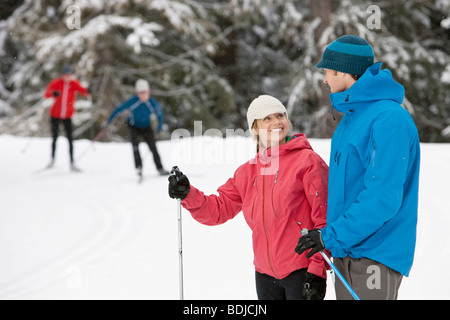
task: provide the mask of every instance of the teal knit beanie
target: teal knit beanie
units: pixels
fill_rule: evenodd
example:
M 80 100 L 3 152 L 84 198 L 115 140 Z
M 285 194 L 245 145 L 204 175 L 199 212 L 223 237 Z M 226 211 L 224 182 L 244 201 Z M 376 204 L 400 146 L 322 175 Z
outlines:
M 352 35 L 344 35 L 337 39 L 327 46 L 324 52 L 321 61 L 315 66 L 318 68 L 324 68 L 338 71 L 354 75 L 362 75 L 369 66 L 373 65 L 374 61 L 374 53 L 372 47 L 367 41 L 360 37 Z

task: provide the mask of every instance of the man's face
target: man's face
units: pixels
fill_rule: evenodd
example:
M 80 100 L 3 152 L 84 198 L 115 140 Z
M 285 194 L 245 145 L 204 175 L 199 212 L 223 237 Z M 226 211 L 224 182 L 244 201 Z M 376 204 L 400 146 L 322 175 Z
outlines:
M 64 73 L 66 74 L 62 74 L 61 77 L 63 80 L 63 81 L 67 82 L 71 80 L 72 78 L 72 74 L 68 73 Z
M 334 70 L 326 69 L 325 68 L 326 71 L 324 79 L 324 83 L 328 85 L 330 88 L 331 93 L 341 92 L 346 90 L 349 88 L 346 77 L 346 74 Z
M 140 101 L 144 102 L 148 100 L 150 97 L 150 90 L 145 90 L 147 91 L 138 91 L 137 94 L 140 100 Z

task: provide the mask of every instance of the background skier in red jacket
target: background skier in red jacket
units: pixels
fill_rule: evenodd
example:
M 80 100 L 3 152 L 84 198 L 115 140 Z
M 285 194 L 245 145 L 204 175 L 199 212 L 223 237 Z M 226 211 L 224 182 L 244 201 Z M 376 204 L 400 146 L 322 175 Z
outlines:
M 326 262 L 317 254 L 308 259 L 305 254 L 299 256 L 295 251 L 301 228 L 310 229 L 324 227 L 326 222 L 328 166 L 312 149 L 304 134 L 289 135 L 292 127 L 285 108 L 279 100 L 270 96 L 265 95 L 257 98 L 251 103 L 247 113 L 247 120 L 253 136 L 258 143 L 259 150 L 255 158 L 240 166 L 232 177 L 218 189 L 218 195 L 207 195 L 190 185 L 188 178 L 183 174 L 169 177 L 169 197 L 182 199 L 181 203 L 191 214 L 194 219 L 206 225 L 219 225 L 233 218 L 242 210 L 247 223 L 252 230 L 256 286 L 258 298 L 262 300 L 301 299 L 323 299 L 326 291 Z
M 72 130 L 72 123 L 71 119 L 75 112 L 74 105 L 77 93 L 79 93 L 83 96 L 87 97 L 89 93 L 87 88 L 84 87 L 72 76 L 73 72 L 70 67 L 67 66 L 62 69 L 61 76 L 50 83 L 46 89 L 44 96 L 47 98 L 53 97 L 55 100 L 53 105 L 50 110 L 50 121 L 53 140 L 52 144 L 51 161 L 48 167 L 52 167 L 54 164 L 56 148 L 56 143 L 59 131 L 59 124 L 62 123 L 65 129 L 69 144 L 70 162 L 71 170 L 76 171 L 80 170 L 74 165 Z

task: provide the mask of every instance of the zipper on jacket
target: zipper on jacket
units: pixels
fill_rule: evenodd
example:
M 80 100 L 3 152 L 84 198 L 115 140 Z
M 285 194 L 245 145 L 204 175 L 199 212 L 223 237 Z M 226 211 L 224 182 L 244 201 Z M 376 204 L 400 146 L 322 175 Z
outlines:
M 339 166 L 340 158 L 341 154 L 342 153 L 338 151 L 340 150 L 336 150 L 334 157 L 334 161 L 337 165 L 338 166 Z
M 68 82 L 64 81 L 63 88 L 62 96 L 61 101 L 61 111 L 60 116 L 62 119 L 66 119 L 67 114 L 68 110 L 68 94 L 70 82 Z
M 267 251 L 267 256 L 270 268 L 277 279 L 280 279 L 275 271 L 275 270 L 271 260 L 270 253 L 270 245 L 269 236 L 266 224 L 265 217 L 265 201 L 264 197 L 265 193 L 265 172 L 264 170 L 263 179 L 263 201 L 262 212 L 263 224 L 266 237 Z
M 256 186 L 258 176 L 256 176 L 254 180 L 253 186 L 256 188 L 256 193 L 253 199 L 252 203 L 252 207 L 251 214 L 250 216 L 253 221 L 254 215 L 254 209 L 256 200 L 258 196 L 258 191 L 257 184 Z
M 278 217 L 278 215 L 274 205 L 274 189 L 277 183 L 278 177 L 278 172 L 280 171 L 277 171 L 275 178 L 275 180 L 271 190 L 271 195 L 272 209 L 274 213 L 275 217 L 279 218 Z

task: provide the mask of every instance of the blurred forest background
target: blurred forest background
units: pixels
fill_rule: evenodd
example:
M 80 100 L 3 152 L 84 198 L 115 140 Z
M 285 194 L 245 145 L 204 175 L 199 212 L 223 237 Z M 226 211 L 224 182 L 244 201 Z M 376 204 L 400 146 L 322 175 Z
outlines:
M 330 110 L 329 90 L 322 84 L 323 72 L 315 68 L 326 45 L 341 35 L 356 34 L 368 40 L 374 48 L 376 61 L 383 61 L 383 67 L 391 69 L 396 80 L 405 86 L 406 98 L 403 105 L 414 117 L 422 142 L 450 142 L 450 0 L 335 1 L 331 0 L 232 0 L 224 1 L 200 0 L 20 0 L 1 0 L 0 8 L 0 133 L 33 136 L 49 136 L 48 111 L 51 101 L 42 100 L 44 89 L 51 80 L 58 76 L 63 65 L 71 65 L 78 79 L 91 89 L 91 99 L 79 98 L 76 104 L 78 111 L 73 119 L 77 138 L 91 138 L 101 129 L 101 125 L 113 109 L 134 93 L 135 79 L 144 78 L 150 82 L 153 94 L 162 104 L 166 118 L 166 139 L 177 128 L 193 129 L 194 121 L 203 121 L 202 129 L 247 129 L 245 114 L 249 103 L 260 94 L 269 94 L 279 98 L 287 107 L 296 131 L 307 133 L 307 137 L 330 138 L 339 120 L 333 121 Z M 116 121 L 108 140 L 120 139 L 126 135 L 122 121 Z

